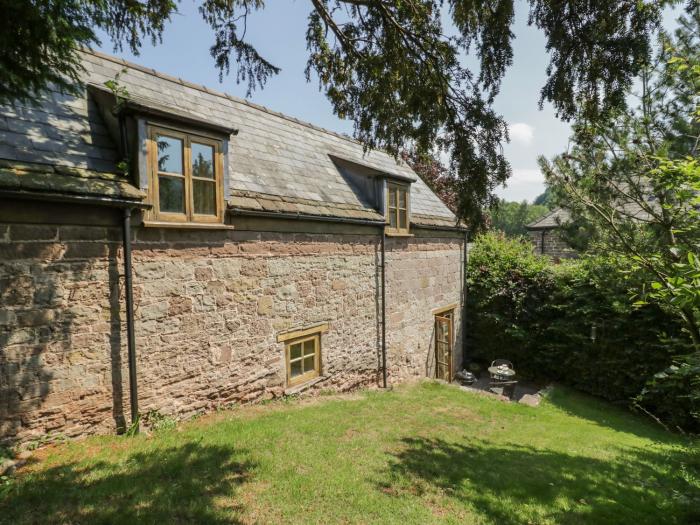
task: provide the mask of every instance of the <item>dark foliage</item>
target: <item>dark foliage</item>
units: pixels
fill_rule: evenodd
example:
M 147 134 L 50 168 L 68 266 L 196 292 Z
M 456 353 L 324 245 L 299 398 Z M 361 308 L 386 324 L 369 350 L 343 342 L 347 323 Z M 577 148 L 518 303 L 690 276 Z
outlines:
M 422 179 L 440 198 L 453 212 L 457 212 L 456 180 L 440 160 L 431 155 L 425 153 L 421 154 L 414 151 L 412 152 L 403 152 L 401 156 Z
M 667 422 L 673 428 L 684 428 L 689 418 L 696 422 L 700 421 L 700 360 L 697 354 L 674 357 L 672 364 L 664 370 L 654 375 L 634 401 L 641 407 L 648 406 L 652 407 L 656 416 Z M 668 399 L 679 399 L 679 403 L 667 403 Z M 698 432 L 697 424 L 693 429 Z M 673 340 L 668 343 L 673 345 Z M 700 463 L 700 453 L 698 459 Z
M 651 32 L 659 27 L 661 11 L 664 6 L 679 2 L 667 2 L 628 0 L 620 0 L 613 2 L 581 2 L 541 0 L 533 0 L 529 22 L 543 30 L 547 40 L 546 48 L 550 53 L 551 59 L 547 71 L 547 81 L 541 92 L 540 106 L 546 101 L 553 103 L 559 116 L 568 119 L 583 115 L 594 118 L 625 105 L 626 91 L 635 77 L 648 62 L 651 51 Z
M 89 45 L 96 41 L 91 25 L 93 21 L 90 11 L 85 9 L 85 3 L 79 0 L 52 0 L 37 2 L 11 0 L 1 2 L 3 15 L 0 21 L 0 103 L 31 99 L 35 99 L 46 86 L 52 84 L 65 91 L 73 92 L 78 84 L 81 71 L 80 58 L 77 52 L 80 45 Z
M 486 363 L 496 358 L 506 358 L 513 361 L 521 377 L 558 381 L 614 402 L 631 406 L 646 387 L 655 393 L 641 400 L 641 406 L 670 424 L 694 432 L 700 432 L 699 399 L 691 397 L 693 391 L 687 382 L 670 389 L 655 382 L 654 375 L 670 366 L 677 355 L 687 354 L 691 345 L 678 320 L 655 305 L 636 308 L 631 305 L 628 290 L 635 284 L 627 281 L 631 275 L 616 261 L 600 257 L 554 266 L 546 259 L 533 255 L 531 245 L 489 234 L 480 238 L 471 253 L 468 271 L 468 310 L 479 314 L 468 316 L 469 347 L 472 359 Z
M 555 197 L 551 188 L 547 187 L 543 193 L 539 195 L 534 199 L 533 204 L 538 205 L 546 206 L 550 210 L 556 207 L 556 201 Z
M 527 234 L 527 225 L 546 214 L 548 212 L 548 208 L 544 206 L 535 204 L 529 204 L 525 201 L 517 202 L 499 201 L 492 209 L 490 213 L 491 221 L 491 229 L 502 232 L 509 236 L 522 236 Z
M 354 121 L 356 137 L 370 148 L 381 147 L 396 155 L 409 144 L 419 152 L 431 152 L 435 146 L 451 155 L 449 170 L 460 175 L 454 178 L 459 215 L 475 225 L 482 221 L 481 209 L 489 203 L 494 186 L 506 180 L 510 172 L 500 147 L 507 138 L 506 123 L 490 106 L 505 69 L 511 62 L 509 39 L 512 7 L 500 7 L 491 14 L 456 3 L 454 17 L 463 34 L 457 38 L 445 38 L 440 3 L 432 1 L 384 2 L 380 1 L 356 2 L 314 0 L 307 37 L 310 54 L 306 75 L 317 72 L 321 84 L 337 115 Z M 478 38 L 477 47 L 482 54 L 482 73 L 480 78 L 460 65 L 460 50 Z M 495 44 L 482 39 L 491 34 L 506 35 L 502 48 L 494 49 Z
M 635 293 L 634 302 L 647 312 L 649 302 L 676 318 L 657 322 L 661 342 L 673 358 L 646 385 L 637 401 L 672 426 L 683 427 L 690 420 L 700 422 L 700 292 L 698 250 L 700 239 L 697 200 L 700 176 L 697 162 L 700 140 L 700 5 L 678 18 L 678 26 L 672 35 L 662 33 L 654 61 L 642 69 L 636 91 L 629 91 L 629 98 L 638 102 L 596 122 L 576 121 L 569 150 L 552 161 L 540 160 L 541 166 L 555 195 L 572 214 L 572 221 L 562 229 L 566 240 L 578 250 L 606 257 L 614 253 L 636 277 L 627 284 Z M 692 339 L 694 346 L 688 346 L 676 331 L 679 323 L 684 327 L 683 338 Z

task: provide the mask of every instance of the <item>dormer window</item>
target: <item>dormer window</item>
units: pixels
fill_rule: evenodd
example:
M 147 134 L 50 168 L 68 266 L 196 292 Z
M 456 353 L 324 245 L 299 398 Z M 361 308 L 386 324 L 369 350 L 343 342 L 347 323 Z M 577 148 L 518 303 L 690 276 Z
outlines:
M 188 224 L 201 224 L 224 223 L 222 141 L 205 136 L 162 127 L 150 126 L 148 135 L 149 139 L 148 157 L 149 177 L 149 195 L 153 208 L 149 213 L 151 221 Z
M 391 182 L 386 182 L 386 193 L 387 197 L 386 210 L 387 232 L 397 234 L 409 234 L 409 199 L 410 193 L 408 185 Z

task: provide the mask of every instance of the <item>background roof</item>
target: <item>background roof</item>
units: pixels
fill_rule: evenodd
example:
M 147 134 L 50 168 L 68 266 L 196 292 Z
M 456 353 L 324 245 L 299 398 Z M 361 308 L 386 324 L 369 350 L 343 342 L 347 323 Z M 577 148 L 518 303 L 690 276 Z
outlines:
M 544 229 L 557 228 L 561 225 L 564 224 L 570 220 L 570 213 L 566 210 L 562 208 L 556 208 L 543 216 L 525 226 L 528 229 Z

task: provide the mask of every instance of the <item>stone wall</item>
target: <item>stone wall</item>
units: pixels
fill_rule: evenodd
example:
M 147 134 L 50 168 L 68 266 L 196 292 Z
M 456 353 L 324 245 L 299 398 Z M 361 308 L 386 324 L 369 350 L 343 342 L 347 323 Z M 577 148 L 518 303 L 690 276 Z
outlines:
M 137 363 L 141 413 L 151 410 L 182 417 L 230 403 L 246 402 L 280 396 L 285 390 L 284 344 L 275 342 L 278 332 L 324 320 L 331 326 L 322 338 L 323 380 L 313 388 L 341 390 L 377 384 L 380 347 L 379 240 L 371 231 L 341 235 L 239 231 L 202 232 L 135 228 L 133 252 Z M 116 431 L 130 421 L 128 392 L 121 231 L 116 225 L 0 224 L 0 440 L 22 441 Z M 461 300 L 462 250 L 461 239 L 417 238 L 387 240 L 387 323 L 389 372 L 391 382 L 432 374 L 433 309 Z M 461 356 L 459 345 L 455 351 L 456 367 Z
M 577 253 L 563 240 L 558 229 L 554 229 L 529 230 L 528 233 L 534 245 L 534 253 L 550 256 L 555 260 L 577 257 Z
M 447 239 L 397 239 L 391 242 L 387 258 L 387 327 L 388 369 L 393 380 L 421 377 L 435 377 L 434 328 L 433 310 L 446 306 L 458 304 L 453 313 L 455 317 L 455 347 L 453 351 L 453 372 L 457 372 L 462 362 L 461 299 L 463 276 L 463 240 Z

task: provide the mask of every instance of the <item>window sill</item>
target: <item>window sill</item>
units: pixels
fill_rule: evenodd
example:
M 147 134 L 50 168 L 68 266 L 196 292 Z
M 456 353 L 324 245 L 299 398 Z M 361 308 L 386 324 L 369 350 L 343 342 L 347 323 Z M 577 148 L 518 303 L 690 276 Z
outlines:
M 324 380 L 328 378 L 324 375 L 320 375 L 302 384 L 297 385 L 288 388 L 284 390 L 284 395 L 295 395 L 300 393 L 315 385 Z
M 235 226 L 231 225 L 218 223 L 193 223 L 187 222 L 183 223 L 163 221 L 143 221 L 143 226 L 150 228 L 162 228 L 185 229 L 194 229 L 217 230 L 233 230 Z
M 388 237 L 403 237 L 407 238 L 414 237 L 414 234 L 409 233 L 391 232 L 387 232 L 384 234 Z

